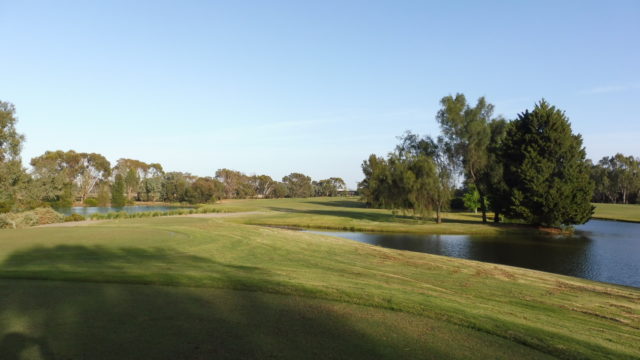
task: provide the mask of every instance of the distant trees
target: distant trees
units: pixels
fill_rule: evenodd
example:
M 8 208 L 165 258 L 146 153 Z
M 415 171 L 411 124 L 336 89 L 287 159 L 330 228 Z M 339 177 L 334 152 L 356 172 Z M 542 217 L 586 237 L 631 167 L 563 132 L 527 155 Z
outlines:
M 631 156 L 626 156 L 619 153 L 610 157 L 604 157 L 596 164 L 591 164 L 591 178 L 595 184 L 595 190 L 593 200 L 597 202 L 625 203 L 635 202 L 640 203 L 640 158 Z
M 199 177 L 194 181 L 186 192 L 185 200 L 193 204 L 200 203 L 209 203 L 218 201 L 223 198 L 224 192 L 224 185 L 216 179 L 209 177 Z
M 111 192 L 111 206 L 116 207 L 122 207 L 126 205 L 125 188 L 125 181 L 122 174 L 117 173 L 114 178 L 114 181 Z
M 334 177 L 328 179 L 317 181 L 312 182 L 313 192 L 315 196 L 322 196 L 329 197 L 338 196 L 339 192 L 346 190 L 346 184 L 342 178 Z
M 317 196 L 336 196 L 347 187 L 342 178 L 334 177 L 314 182 L 305 174 L 293 173 L 284 177 L 283 182 L 276 181 L 266 175 L 249 175 L 230 169 L 219 169 L 213 177 L 202 177 L 180 172 L 164 172 L 162 165 L 128 158 L 119 158 L 113 167 L 102 154 L 60 150 L 47 152 L 30 160 L 32 170 L 28 173 L 22 166 L 20 152 L 24 136 L 16 131 L 15 107 L 11 103 L 0 101 L 0 213 L 19 210 L 27 210 L 38 206 L 69 207 L 77 203 L 90 206 L 123 206 L 134 201 L 156 201 L 202 203 L 214 202 L 221 199 L 302 197 Z
M 311 178 L 303 174 L 299 173 L 292 173 L 282 178 L 282 182 L 288 187 L 288 197 L 297 198 L 304 198 L 312 196 L 313 192 L 312 182 Z

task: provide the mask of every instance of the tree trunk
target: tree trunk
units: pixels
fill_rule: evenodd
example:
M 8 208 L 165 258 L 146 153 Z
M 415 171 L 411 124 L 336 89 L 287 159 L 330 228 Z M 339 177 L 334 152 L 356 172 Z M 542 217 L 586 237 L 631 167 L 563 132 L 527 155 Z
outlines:
M 500 221 L 500 213 L 497 211 L 495 211 L 494 214 L 494 223 L 499 223 Z
M 436 223 L 438 224 L 442 223 L 441 211 L 439 205 L 436 210 Z
M 480 195 L 480 203 L 482 215 L 482 219 L 483 223 L 487 223 L 487 211 L 485 197 L 481 192 Z

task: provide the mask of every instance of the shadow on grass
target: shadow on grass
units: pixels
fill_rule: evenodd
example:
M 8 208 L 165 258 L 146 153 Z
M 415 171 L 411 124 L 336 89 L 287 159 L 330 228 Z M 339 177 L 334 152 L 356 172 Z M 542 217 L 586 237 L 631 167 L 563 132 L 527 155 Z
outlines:
M 332 201 L 307 201 L 306 203 L 317 205 L 334 207 L 357 208 L 367 208 L 366 204 L 363 202 L 352 200 L 351 201 L 347 200 L 336 200 Z
M 39 248 L 13 253 L 0 266 L 0 322 L 0 359 L 40 358 L 45 359 L 214 359 L 279 358 L 292 359 L 315 358 L 394 358 L 401 350 L 357 330 L 345 317 L 326 308 L 320 303 L 300 298 L 238 290 L 168 286 L 147 286 L 135 283 L 208 285 L 209 276 L 225 287 L 241 289 L 258 282 L 266 290 L 280 285 L 262 268 L 220 263 L 207 258 L 166 249 L 112 248 L 75 246 L 59 246 L 52 248 Z M 138 276 L 141 270 L 152 272 L 145 277 Z M 204 273 L 195 278 L 189 273 Z M 180 273 L 170 273 L 175 266 Z M 9 279 L 12 274 L 23 279 Z M 57 278 L 64 281 L 44 281 Z M 131 282 L 126 284 L 109 282 Z
M 359 220 L 363 220 L 379 222 L 398 222 L 399 220 L 415 222 L 428 221 L 426 220 L 422 220 L 416 217 L 412 216 L 396 214 L 375 212 L 354 211 L 330 210 L 295 209 L 279 207 L 268 207 L 269 210 L 278 212 L 302 214 L 328 216 L 341 217 Z

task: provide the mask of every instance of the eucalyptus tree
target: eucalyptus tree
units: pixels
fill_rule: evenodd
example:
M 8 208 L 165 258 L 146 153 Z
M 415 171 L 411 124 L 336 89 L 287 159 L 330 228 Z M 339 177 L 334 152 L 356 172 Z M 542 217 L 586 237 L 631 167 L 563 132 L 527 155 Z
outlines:
M 193 204 L 198 203 L 204 203 L 215 202 L 221 199 L 224 194 L 224 185 L 216 179 L 209 177 L 198 177 L 185 192 L 185 200 Z
M 72 150 L 66 151 L 47 151 L 43 155 L 33 158 L 30 163 L 33 169 L 33 175 L 35 183 L 34 188 L 38 187 L 45 200 L 51 201 L 60 206 L 70 206 L 76 198 L 84 201 L 100 181 L 107 181 L 110 174 L 110 162 L 103 156 L 96 153 L 79 153 Z
M 239 171 L 224 168 L 217 170 L 215 176 L 217 180 L 222 182 L 225 186 L 225 198 L 246 198 L 254 196 L 256 194 L 256 190 L 249 176 Z
M 82 155 L 72 150 L 68 151 L 56 150 L 58 151 L 47 151 L 42 155 L 31 159 L 30 163 L 32 167 L 32 174 L 35 183 L 34 186 L 42 196 L 44 201 L 49 202 L 58 207 L 70 207 L 75 199 L 74 189 L 77 179 L 82 175 Z
M 21 148 L 24 141 L 24 135 L 18 133 L 16 129 L 17 119 L 15 115 L 16 110 L 14 105 L 8 102 L 0 101 L 0 212 L 7 212 L 13 209 L 19 201 L 27 195 L 24 190 L 29 179 L 22 165 L 20 157 Z
M 487 221 L 486 211 L 487 212 L 486 204 L 487 186 L 480 181 L 489 162 L 487 150 L 491 140 L 491 131 L 489 125 L 492 120 L 494 106 L 486 101 L 485 97 L 480 97 L 474 107 L 470 106 L 463 94 L 458 93 L 454 96 L 444 96 L 440 102 L 442 107 L 438 112 L 436 118 L 446 139 L 450 143 L 451 157 L 462 170 L 469 181 L 474 184 L 479 191 L 483 222 Z
M 312 194 L 312 181 L 310 177 L 303 174 L 294 172 L 282 178 L 282 182 L 287 185 L 288 191 L 288 196 L 294 198 L 301 198 L 310 197 Z
M 150 165 L 142 161 L 133 159 L 123 158 L 117 160 L 116 164 L 113 169 L 113 173 L 122 175 L 125 189 L 125 195 L 128 200 L 132 200 L 134 196 L 139 198 L 139 192 L 141 192 L 141 182 L 145 179 L 150 168 Z
M 93 192 L 96 185 L 101 181 L 107 181 L 111 173 L 111 166 L 109 161 L 102 155 L 95 153 L 78 153 L 80 163 L 79 166 L 79 173 L 75 180 L 78 186 L 80 199 L 83 203 L 88 195 Z
M 342 178 L 336 177 L 331 177 L 331 178 L 312 182 L 315 196 L 319 196 L 334 197 L 338 195 L 340 191 L 346 190 L 346 184 Z

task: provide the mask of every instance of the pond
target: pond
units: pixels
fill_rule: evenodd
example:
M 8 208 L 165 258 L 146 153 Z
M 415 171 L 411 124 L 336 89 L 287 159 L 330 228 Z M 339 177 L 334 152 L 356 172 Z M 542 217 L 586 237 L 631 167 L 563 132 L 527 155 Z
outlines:
M 75 213 L 86 217 L 95 214 L 101 214 L 113 212 L 120 212 L 133 213 L 144 212 L 159 211 L 164 212 L 172 210 L 190 208 L 188 207 L 171 206 L 161 205 L 139 205 L 135 206 L 113 207 L 82 207 L 60 208 L 55 210 L 62 213 L 66 216 Z
M 574 235 L 568 236 L 548 235 L 535 233 L 530 235 L 509 235 L 487 236 L 465 235 L 431 235 L 343 232 L 311 231 L 320 234 L 336 236 L 383 247 L 420 252 L 521 267 L 623 285 L 640 287 L 640 224 L 597 220 L 592 220 L 585 224 L 577 227 Z

